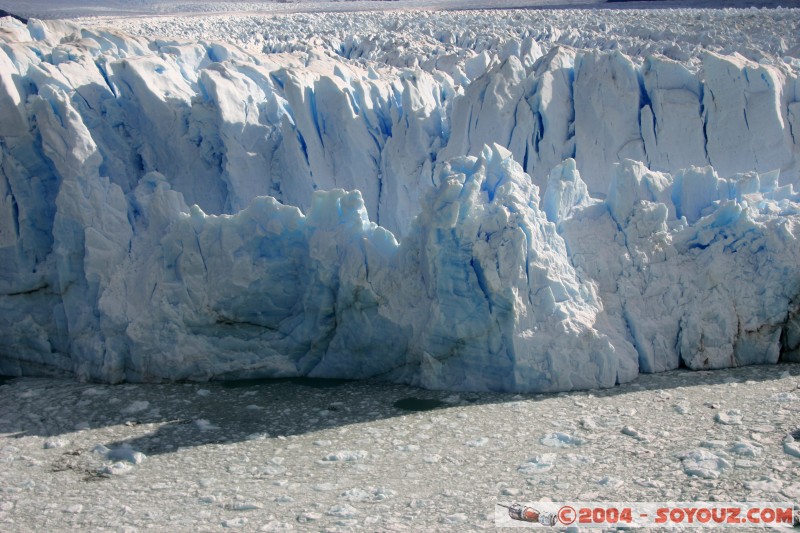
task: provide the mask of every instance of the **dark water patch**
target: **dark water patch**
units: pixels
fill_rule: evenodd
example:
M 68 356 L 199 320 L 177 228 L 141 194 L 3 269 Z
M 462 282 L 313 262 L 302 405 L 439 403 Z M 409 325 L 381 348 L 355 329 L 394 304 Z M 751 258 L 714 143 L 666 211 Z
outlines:
M 431 399 L 412 397 L 407 397 L 396 401 L 393 405 L 396 408 L 403 410 L 416 412 L 432 410 L 448 406 L 445 402 L 437 399 Z
M 316 389 L 328 389 L 338 387 L 353 382 L 353 380 L 342 379 L 320 378 L 296 377 L 287 377 L 283 378 L 264 378 L 235 380 L 223 381 L 219 382 L 223 388 L 235 389 L 242 388 L 268 385 L 283 384 L 291 384 L 303 386 Z
M 10 383 L 11 380 L 16 379 L 16 377 L 12 376 L 0 375 L 0 386 Z
M 0 18 L 5 17 L 11 17 L 23 23 L 27 23 L 27 19 L 18 15 L 8 12 L 4 10 L 0 9 Z

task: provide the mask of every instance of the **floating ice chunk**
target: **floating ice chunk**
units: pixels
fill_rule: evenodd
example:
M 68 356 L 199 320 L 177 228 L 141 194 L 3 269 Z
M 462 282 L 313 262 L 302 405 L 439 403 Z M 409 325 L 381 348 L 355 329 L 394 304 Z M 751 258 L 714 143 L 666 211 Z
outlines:
M 305 523 L 314 522 L 318 521 L 322 519 L 322 515 L 319 513 L 309 511 L 303 512 L 296 518 L 299 523 Z
M 557 460 L 557 454 L 548 453 L 533 457 L 526 462 L 518 466 L 517 471 L 524 475 L 533 475 L 549 471 L 553 469 Z
M 663 481 L 659 480 L 655 480 L 648 478 L 643 479 L 637 479 L 633 481 L 638 485 L 648 488 L 655 488 L 662 489 L 667 485 Z
M 227 519 L 221 522 L 222 527 L 227 528 L 240 528 L 245 526 L 248 522 L 247 518 L 241 517 L 237 517 L 239 518 Z
M 124 475 L 130 473 L 133 469 L 133 465 L 128 462 L 116 462 L 112 464 L 104 467 L 98 471 L 102 474 L 111 476 Z
M 690 411 L 690 407 L 688 404 L 684 403 L 680 403 L 673 406 L 673 410 L 677 413 L 683 415 L 688 414 Z
M 550 433 L 541 438 L 540 441 L 543 445 L 551 447 L 562 447 L 579 446 L 585 443 L 585 440 L 579 437 L 574 437 L 568 434 L 560 432 L 553 432 L 555 433 Z
M 204 431 L 214 430 L 218 430 L 221 428 L 213 424 L 207 419 L 194 419 L 194 424 L 199 430 Z
M 763 476 L 759 480 L 751 481 L 747 481 L 743 484 L 747 490 L 769 492 L 776 493 L 780 492 L 784 484 L 781 480 L 766 476 Z
M 624 426 L 621 430 L 622 434 L 632 437 L 639 441 L 645 442 L 649 442 L 652 437 L 644 434 L 638 430 L 629 426 Z
M 360 461 L 367 457 L 368 453 L 364 450 L 350 451 L 345 450 L 326 455 L 323 460 L 330 462 L 355 462 Z
M 785 453 L 794 457 L 800 458 L 800 442 L 788 441 L 783 442 L 783 449 Z
M 797 500 L 800 496 L 800 483 L 791 483 L 793 484 L 786 485 L 782 488 L 781 493 L 786 496 L 793 499 Z
M 67 441 L 60 438 L 55 437 L 46 439 L 43 444 L 43 448 L 46 449 L 61 448 L 67 445 Z
M 377 502 L 386 500 L 391 498 L 397 494 L 393 490 L 382 487 L 373 488 L 372 486 L 366 489 L 355 488 L 342 492 L 339 497 L 351 502 Z
M 722 449 L 728 447 L 727 442 L 719 440 L 708 440 L 700 442 L 700 446 L 704 448 L 715 449 Z
M 730 462 L 716 454 L 702 449 L 696 449 L 679 454 L 678 456 L 682 461 L 684 472 L 690 476 L 695 476 L 707 479 L 715 479 L 719 477 L 724 470 L 732 467 Z
M 109 448 L 104 445 L 99 444 L 92 448 L 92 452 L 100 455 L 109 460 L 117 462 L 127 462 L 134 465 L 140 464 L 146 459 L 146 455 L 141 452 L 135 450 L 128 444 L 126 443 L 122 445 L 114 448 Z
M 590 431 L 598 429 L 598 425 L 594 418 L 590 416 L 584 416 L 579 419 L 579 423 L 580 427 L 586 430 Z
M 585 455 L 575 454 L 569 453 L 564 455 L 564 458 L 568 461 L 574 464 L 582 465 L 591 464 L 596 461 L 594 457 Z
M 343 504 L 341 505 L 335 505 L 329 508 L 326 512 L 327 515 L 342 518 L 353 518 L 359 514 L 358 510 L 352 506 L 347 504 Z
M 133 450 L 129 445 L 123 445 L 118 448 L 110 449 L 106 454 L 106 458 L 113 461 L 125 461 L 135 465 L 141 464 L 146 459 L 146 455 L 141 452 Z
M 231 503 L 224 506 L 225 510 L 226 509 L 238 511 L 246 511 L 262 509 L 265 508 L 263 504 L 257 502 L 245 501 L 238 501 Z
M 761 456 L 763 452 L 762 448 L 751 443 L 745 442 L 734 442 L 729 451 L 737 455 L 748 457 L 756 457 Z
M 282 532 L 294 530 L 294 526 L 292 524 L 285 522 L 281 522 L 277 520 L 269 520 L 260 527 L 259 531 L 266 532 Z
M 737 410 L 727 410 L 729 411 L 717 413 L 714 418 L 715 422 L 725 425 L 742 425 L 742 415 L 741 411 Z
M 129 405 L 121 410 L 122 414 L 133 414 L 141 412 L 147 410 L 149 407 L 149 402 L 144 400 L 138 400 L 133 402 Z
M 454 513 L 456 514 L 447 515 L 441 519 L 442 522 L 448 524 L 460 524 L 465 523 L 468 519 L 467 515 L 463 513 Z
M 624 485 L 624 481 L 620 479 L 615 478 L 608 476 L 606 476 L 598 480 L 598 484 L 604 487 L 609 488 L 618 488 Z
M 780 403 L 794 403 L 800 401 L 800 396 L 794 393 L 790 392 L 782 392 L 771 395 L 768 399 Z

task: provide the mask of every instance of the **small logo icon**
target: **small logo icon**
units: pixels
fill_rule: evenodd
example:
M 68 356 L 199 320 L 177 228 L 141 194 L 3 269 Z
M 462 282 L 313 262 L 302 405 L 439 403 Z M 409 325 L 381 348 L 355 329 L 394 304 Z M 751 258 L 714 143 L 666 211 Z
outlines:
M 498 503 L 498 505 L 507 509 L 510 518 L 514 520 L 528 522 L 537 523 L 548 526 L 554 526 L 558 523 L 559 519 L 554 513 L 540 511 L 531 507 L 523 506 L 518 503 L 514 503 L 509 506 Z M 574 522 L 574 513 L 573 520 Z

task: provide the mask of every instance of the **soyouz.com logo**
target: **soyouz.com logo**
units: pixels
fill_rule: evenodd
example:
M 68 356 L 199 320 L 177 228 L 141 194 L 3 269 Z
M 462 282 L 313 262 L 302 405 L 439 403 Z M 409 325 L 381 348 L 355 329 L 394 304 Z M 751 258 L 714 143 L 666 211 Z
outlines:
M 792 527 L 800 524 L 800 512 L 793 503 L 787 502 L 583 502 L 555 502 L 544 501 L 521 503 L 497 503 L 494 521 L 497 527 L 560 527 L 571 526 L 605 528 L 623 526 L 627 528 L 646 527 L 696 527 L 700 528 L 721 527 Z

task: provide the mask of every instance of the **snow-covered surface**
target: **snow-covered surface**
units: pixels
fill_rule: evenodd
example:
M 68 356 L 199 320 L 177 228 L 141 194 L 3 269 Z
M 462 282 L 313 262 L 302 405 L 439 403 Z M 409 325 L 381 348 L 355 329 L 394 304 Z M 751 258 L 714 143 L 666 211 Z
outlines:
M 609 387 L 645 373 L 685 367 L 704 369 L 797 360 L 800 341 L 797 322 L 800 204 L 798 193 L 800 107 L 798 9 L 762 10 L 607 12 L 597 11 L 331 15 L 307 14 L 272 18 L 222 17 L 56 22 L 3 20 L 0 53 L 0 198 L 0 311 L 0 374 L 63 373 L 103 381 L 293 376 L 379 378 L 442 390 L 548 391 Z
M 254 0 L 246 1 L 224 0 L 58 0 L 3 0 L 3 9 L 16 14 L 49 19 L 101 16 L 125 17 L 224 14 L 260 14 L 360 12 L 367 11 L 497 9 L 568 9 L 573 8 L 638 9 L 691 7 L 696 8 L 713 8 L 788 7 L 793 5 L 793 0 L 657 0 L 618 0 L 611 2 L 604 0 Z
M 634 382 L 612 389 L 545 395 L 434 392 L 375 382 L 122 385 L 79 384 L 69 380 L 15 379 L 0 389 L 0 527 L 4 532 L 143 531 L 205 532 L 237 528 L 244 531 L 493 531 L 496 503 L 539 501 L 739 501 L 798 502 L 800 498 L 800 458 L 791 432 L 800 436 L 800 365 L 793 364 L 698 372 L 680 371 L 641 376 Z M 737 412 L 738 424 L 719 423 L 718 415 Z M 434 410 L 414 412 L 400 408 L 426 405 Z

